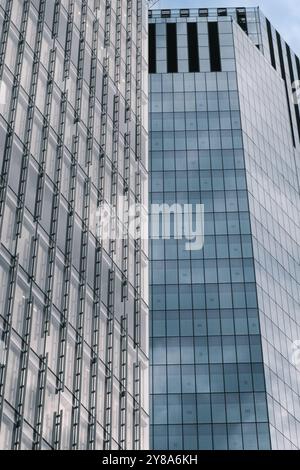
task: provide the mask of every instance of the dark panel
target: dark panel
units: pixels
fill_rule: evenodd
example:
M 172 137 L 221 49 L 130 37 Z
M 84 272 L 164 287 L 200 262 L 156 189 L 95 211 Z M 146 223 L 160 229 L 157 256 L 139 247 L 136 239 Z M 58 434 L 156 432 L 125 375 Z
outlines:
M 280 62 L 281 72 L 282 77 L 286 82 L 286 75 L 284 63 L 282 47 L 281 39 L 280 34 L 276 31 L 277 46 L 278 48 Z
M 274 48 L 272 32 L 270 21 L 267 19 L 266 18 L 267 29 L 269 44 L 270 50 L 271 62 L 272 66 L 276 69 L 276 64 Z
M 292 84 L 295 80 L 293 68 L 292 63 L 291 52 L 290 48 L 288 44 L 286 44 L 286 49 L 288 61 L 290 77 L 291 78 L 291 82 Z
M 167 72 L 170 73 L 177 73 L 178 71 L 177 49 L 177 32 L 176 23 L 167 23 Z
M 181 9 L 180 12 L 180 17 L 189 17 L 190 15 L 190 10 L 188 9 Z
M 218 16 L 227 16 L 227 8 L 218 8 L 217 12 Z
M 285 83 L 285 87 L 287 100 L 290 122 L 292 138 L 294 147 L 296 146 L 295 142 L 295 138 L 292 119 L 290 103 L 289 99 L 289 95 L 286 78 L 286 74 L 283 55 L 281 39 L 281 37 L 277 30 L 276 32 L 277 46 L 278 48 L 281 72 L 282 77 Z
M 299 105 L 297 104 L 295 104 L 295 110 L 297 126 L 299 138 L 299 142 L 300 140 L 300 116 Z
M 199 57 L 198 40 L 198 36 L 197 23 L 187 23 L 188 46 L 189 64 L 189 72 L 198 72 L 200 71 L 199 64 Z
M 202 17 L 208 17 L 208 9 L 206 8 L 201 8 L 203 9 L 199 9 L 198 12 L 199 16 Z
M 163 18 L 167 18 L 171 17 L 171 10 L 169 9 L 163 9 L 165 10 L 161 10 L 161 17 Z
M 240 27 L 248 34 L 247 20 L 246 9 L 244 8 L 237 8 L 236 11 L 237 17 L 237 21 Z
M 210 51 L 210 55 L 211 71 L 216 72 L 221 71 L 221 66 L 220 47 L 219 40 L 218 23 L 216 22 L 208 22 L 209 47 Z
M 292 86 L 293 85 L 295 81 L 295 77 L 293 67 L 291 53 L 290 47 L 286 43 L 286 49 L 288 61 L 290 76 Z M 300 141 L 300 117 L 299 106 L 296 102 L 294 105 L 295 109 L 295 113 L 296 117 L 297 127 L 299 138 Z
M 298 56 L 295 56 L 296 65 L 297 71 L 297 75 L 298 75 L 297 79 L 300 83 L 300 62 Z M 298 110 L 298 115 L 296 114 L 297 119 L 297 123 L 299 127 L 297 128 L 300 128 L 300 115 L 299 118 L 299 124 L 298 124 L 299 106 L 299 99 L 298 97 L 298 102 L 297 106 Z M 296 84 L 295 87 L 294 93 L 297 93 L 298 91 L 298 95 L 300 98 L 298 90 L 299 88 L 299 84 Z
M 299 56 L 295 56 L 296 62 L 297 71 L 298 75 L 298 80 L 300 80 L 300 61 L 298 57 Z
M 149 73 L 156 73 L 156 25 L 154 24 L 149 24 Z

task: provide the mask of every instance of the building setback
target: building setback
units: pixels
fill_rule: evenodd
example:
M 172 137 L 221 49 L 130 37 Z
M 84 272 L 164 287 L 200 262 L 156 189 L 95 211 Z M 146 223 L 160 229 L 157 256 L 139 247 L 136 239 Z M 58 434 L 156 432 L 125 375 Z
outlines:
M 185 240 L 152 240 L 151 248 L 151 446 L 156 449 L 300 449 L 300 372 L 296 357 L 297 341 L 300 337 L 299 206 L 299 170 L 300 130 L 299 107 L 293 95 L 293 82 L 300 79 L 299 60 L 258 8 L 155 10 L 149 12 L 150 132 L 151 203 L 201 203 L 205 205 L 204 248 L 198 251 L 185 251 Z
M 112 208 L 118 206 L 120 197 L 127 202 L 147 202 L 147 87 L 147 9 L 145 0 L 117 0 L 113 2 L 102 0 L 0 0 L 0 7 L 0 237 L 0 449 L 138 449 L 148 447 L 148 418 L 147 247 L 138 236 L 133 239 L 128 230 L 127 204 L 124 205 L 124 238 L 120 240 L 103 240 L 97 236 L 97 211 L 105 204 Z

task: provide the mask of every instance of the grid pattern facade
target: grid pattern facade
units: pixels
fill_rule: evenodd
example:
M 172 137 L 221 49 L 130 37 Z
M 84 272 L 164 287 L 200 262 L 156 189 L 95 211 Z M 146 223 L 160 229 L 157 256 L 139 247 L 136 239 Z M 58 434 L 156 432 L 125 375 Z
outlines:
M 254 256 L 266 383 L 268 398 L 269 419 L 272 445 L 272 449 L 300 449 L 300 374 L 299 365 L 292 362 L 293 344 L 300 336 L 300 306 L 299 287 L 300 283 L 299 260 L 300 253 L 299 236 L 299 174 L 296 169 L 299 159 L 299 144 L 297 145 L 297 126 L 295 122 L 291 128 L 290 118 L 293 102 L 286 99 L 286 83 L 253 47 L 251 43 L 236 30 L 236 43 L 237 70 L 241 108 L 242 127 L 244 131 L 243 139 L 244 143 Z
M 126 237 L 122 240 L 101 240 L 97 235 L 97 210 L 104 202 L 115 208 L 121 195 L 128 202 L 148 203 L 147 177 L 147 10 L 145 1 L 65 0 L 0 0 L 0 82 L 1 88 L 0 117 L 0 231 L 0 448 L 5 449 L 137 449 L 148 447 L 147 247 L 139 237 L 133 239 L 128 230 L 126 212 L 124 219 Z
M 168 47 L 167 34 L 167 25 L 176 23 L 176 32 L 177 40 L 175 46 L 173 42 L 173 47 L 177 49 L 178 65 L 178 72 L 190 72 L 189 61 L 189 49 L 192 49 L 194 54 L 197 54 L 199 59 L 199 71 L 204 72 L 211 72 L 211 66 L 210 55 L 216 51 L 210 49 L 208 29 L 209 23 L 213 23 L 219 20 L 228 20 L 232 19 L 239 24 L 244 31 L 258 48 L 262 48 L 262 40 L 259 11 L 257 8 L 212 8 L 208 9 L 203 9 L 160 10 L 153 10 L 149 12 L 149 24 L 154 26 L 156 37 L 155 47 L 156 67 L 156 73 L 167 73 L 167 51 Z M 229 43 L 226 42 L 226 35 L 220 45 L 221 67 L 222 71 L 230 71 L 234 70 L 232 50 L 232 41 L 228 38 Z M 197 38 L 189 46 L 189 40 L 187 32 L 191 24 L 197 24 Z M 153 50 L 150 58 L 153 56 Z
M 205 238 L 203 251 L 190 252 L 184 251 L 184 241 L 168 240 L 153 240 L 151 247 L 151 446 L 156 449 L 294 449 L 299 448 L 299 370 L 292 363 L 292 343 L 299 338 L 299 172 L 299 146 L 297 119 L 297 105 L 293 103 L 292 78 L 297 76 L 297 58 L 276 33 L 277 61 L 274 68 L 271 60 L 267 21 L 258 9 L 245 9 L 245 21 L 239 22 L 236 9 L 214 9 L 182 10 L 151 11 L 149 22 L 156 39 L 150 38 L 150 130 L 151 201 L 157 203 L 203 203 L 205 212 Z M 177 51 L 175 58 L 166 51 L 159 53 L 159 47 L 168 43 L 168 23 L 176 23 Z M 195 62 L 190 60 L 189 23 L 196 23 L 198 47 L 198 71 L 193 70 Z M 210 43 L 210 23 L 215 23 L 219 61 L 216 71 L 215 50 Z M 175 60 L 178 68 L 170 74 L 169 62 Z

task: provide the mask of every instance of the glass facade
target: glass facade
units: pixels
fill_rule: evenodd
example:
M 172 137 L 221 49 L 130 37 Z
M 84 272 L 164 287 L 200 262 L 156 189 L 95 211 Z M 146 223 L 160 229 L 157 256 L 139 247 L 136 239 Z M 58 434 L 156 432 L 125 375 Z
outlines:
M 148 203 L 147 171 L 148 74 L 147 67 L 147 5 L 143 0 L 117 0 L 113 2 L 102 0 L 0 0 L 0 235 L 0 449 L 136 449 L 148 447 L 148 357 L 147 306 L 148 300 L 147 245 L 124 229 L 127 235 L 121 240 L 101 240 L 97 231 L 97 210 L 104 202 L 115 208 L 121 195 L 127 202 Z
M 299 162 L 299 138 L 297 126 L 293 121 L 297 114 L 292 114 L 293 102 L 286 100 L 286 83 L 244 37 L 236 29 L 236 55 L 244 146 L 254 257 L 263 353 L 269 414 L 269 422 L 273 449 L 300 449 L 300 374 L 299 365 L 293 363 L 293 344 L 300 337 L 299 256 L 300 252 L 299 227 L 299 172 L 296 167 Z
M 147 449 L 150 441 L 153 449 L 300 449 L 300 365 L 295 358 L 300 338 L 299 206 L 300 182 L 300 113 L 294 85 L 300 78 L 300 61 L 258 8 L 148 10 L 146 0 L 0 0 L 0 449 Z M 148 69 L 150 88 L 150 202 L 157 204 L 204 204 L 204 248 L 188 252 L 185 239 L 151 239 L 151 269 L 148 277 L 148 241 L 143 239 L 143 213 L 135 211 L 133 235 L 130 208 L 136 205 L 148 206 Z M 109 226 L 111 233 L 121 226 L 123 237 L 100 238 L 101 208 L 108 206 L 114 215 Z M 151 308 L 150 335 L 148 331 L 148 286 Z M 149 352 L 150 356 L 150 429 L 149 424 Z
M 151 311 L 151 360 L 151 447 L 157 449 L 300 449 L 300 416 L 299 411 L 300 373 L 292 359 L 294 341 L 299 340 L 299 171 L 299 136 L 297 122 L 298 104 L 293 105 L 292 84 L 299 72 L 297 59 L 259 11 L 254 9 L 155 10 L 149 13 L 150 137 L 151 203 L 203 203 L 205 212 L 204 247 L 198 251 L 185 251 L 185 240 L 151 240 Z M 276 40 L 272 55 L 268 27 Z M 167 52 L 172 43 L 173 52 Z

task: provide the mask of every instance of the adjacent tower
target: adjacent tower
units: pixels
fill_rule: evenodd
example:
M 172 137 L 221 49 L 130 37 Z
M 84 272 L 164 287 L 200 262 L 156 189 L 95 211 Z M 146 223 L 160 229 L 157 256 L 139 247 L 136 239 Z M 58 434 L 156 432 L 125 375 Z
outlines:
M 300 64 L 298 58 L 257 8 L 154 10 L 149 12 L 150 127 L 151 203 L 205 204 L 204 249 L 197 251 L 185 251 L 185 240 L 153 240 L 151 248 L 151 446 L 156 449 L 300 449 L 300 375 L 297 346 L 300 335 L 299 209 L 300 123 L 299 106 L 292 88 L 300 78 Z
M 128 229 L 128 203 L 147 203 L 147 86 L 147 8 L 145 0 L 0 0 L 0 172 L 0 449 L 138 449 L 148 447 L 147 248 L 139 236 L 132 237 Z M 123 203 L 123 239 L 101 238 L 97 230 L 102 207 L 118 208 L 121 199 Z M 118 222 L 112 217 L 110 230 Z

